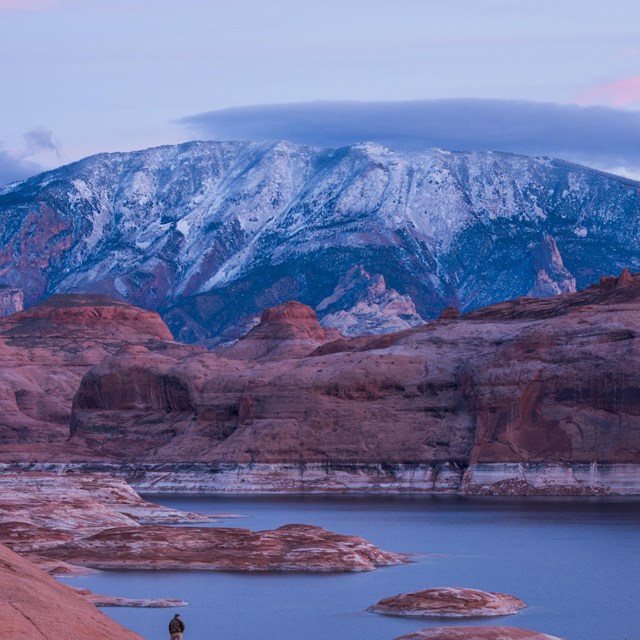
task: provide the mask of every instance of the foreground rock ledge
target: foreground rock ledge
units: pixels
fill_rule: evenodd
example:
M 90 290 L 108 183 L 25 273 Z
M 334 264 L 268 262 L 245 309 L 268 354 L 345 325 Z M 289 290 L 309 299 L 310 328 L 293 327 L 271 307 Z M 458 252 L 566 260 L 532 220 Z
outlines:
M 482 627 L 440 627 L 420 630 L 409 634 L 398 637 L 394 640 L 563 640 L 562 638 L 524 629 L 500 626 L 486 626 Z
M 2 628 L 0 635 L 4 640 L 49 640 L 56 638 L 67 640 L 142 640 L 140 636 L 126 629 L 100 612 L 70 587 L 63 585 L 37 568 L 28 561 L 0 545 L 0 619 Z
M 457 587 L 439 587 L 405 593 L 385 598 L 369 608 L 370 612 L 398 616 L 404 616 L 454 618 L 509 615 L 514 614 L 520 609 L 526 607 L 524 602 L 512 595 Z
M 139 569 L 257 571 L 323 571 L 330 572 L 369 571 L 377 567 L 401 564 L 409 560 L 405 554 L 384 552 L 362 538 L 336 534 L 316 526 L 290 524 L 277 529 L 255 532 L 241 528 L 177 527 L 151 525 L 139 527 L 119 527 L 106 530 L 92 536 L 71 541 L 43 551 L 41 555 L 77 565 L 101 569 Z

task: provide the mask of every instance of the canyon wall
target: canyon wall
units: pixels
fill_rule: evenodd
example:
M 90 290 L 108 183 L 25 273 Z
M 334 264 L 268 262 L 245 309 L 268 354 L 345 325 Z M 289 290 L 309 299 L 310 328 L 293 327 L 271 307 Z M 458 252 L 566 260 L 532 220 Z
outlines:
M 0 373 L 6 409 L 1 425 L 0 462 L 113 464 L 142 490 L 170 490 L 171 485 L 202 490 L 299 491 L 448 491 L 515 494 L 558 493 L 586 494 L 639 493 L 636 470 L 640 462 L 640 277 L 626 272 L 583 291 L 544 299 L 519 298 L 462 315 L 450 312 L 428 325 L 379 336 L 343 337 L 334 329 L 321 328 L 312 309 L 294 301 L 265 312 L 260 323 L 240 340 L 214 351 L 177 344 L 157 315 L 104 298 L 61 297 L 0 322 L 0 347 L 11 364 Z

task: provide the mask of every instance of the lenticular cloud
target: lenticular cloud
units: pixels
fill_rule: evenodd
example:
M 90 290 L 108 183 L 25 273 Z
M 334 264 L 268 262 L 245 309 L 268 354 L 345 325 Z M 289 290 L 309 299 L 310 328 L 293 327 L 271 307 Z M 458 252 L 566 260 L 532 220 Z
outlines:
M 180 121 L 199 135 L 218 140 L 283 139 L 305 144 L 336 147 L 363 141 L 373 141 L 398 150 L 409 151 L 435 147 L 464 151 L 480 151 L 489 150 L 552 156 L 635 177 L 640 175 L 640 112 L 605 107 L 551 104 L 520 101 L 465 99 L 398 102 L 319 102 L 239 107 L 209 112 L 186 117 Z

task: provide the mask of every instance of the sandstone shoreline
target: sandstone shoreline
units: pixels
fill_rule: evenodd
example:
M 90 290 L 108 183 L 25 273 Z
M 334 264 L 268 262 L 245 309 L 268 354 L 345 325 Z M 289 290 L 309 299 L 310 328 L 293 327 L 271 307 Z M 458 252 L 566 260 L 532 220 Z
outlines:
M 402 564 L 411 560 L 406 554 L 387 552 L 359 537 L 339 534 L 309 524 L 286 524 L 271 530 L 253 531 L 243 528 L 199 525 L 216 522 L 219 516 L 183 512 L 146 502 L 123 480 L 105 474 L 41 473 L 32 472 L 12 473 L 5 470 L 0 476 L 0 543 L 26 556 L 52 573 L 69 575 L 77 572 L 78 567 L 93 569 L 140 569 L 335 572 L 369 571 L 379 567 Z
M 120 464 L 93 463 L 14 463 L 0 464 L 0 472 L 34 472 L 64 475 L 103 473 L 126 480 L 137 492 L 147 494 L 211 494 L 215 493 L 284 494 L 298 493 L 323 494 L 439 494 L 513 496 L 640 496 L 640 464 L 483 463 L 466 466 L 449 463 L 427 464 L 347 464 L 293 463 L 271 464 L 260 463 L 236 464 L 232 463 Z

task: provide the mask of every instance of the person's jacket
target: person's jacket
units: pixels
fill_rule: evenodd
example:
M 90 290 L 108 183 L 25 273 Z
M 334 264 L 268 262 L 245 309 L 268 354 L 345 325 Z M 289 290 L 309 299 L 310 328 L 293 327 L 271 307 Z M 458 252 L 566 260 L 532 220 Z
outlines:
M 169 626 L 169 633 L 180 633 L 184 632 L 185 628 L 185 624 L 180 620 L 175 618 L 170 621 Z

